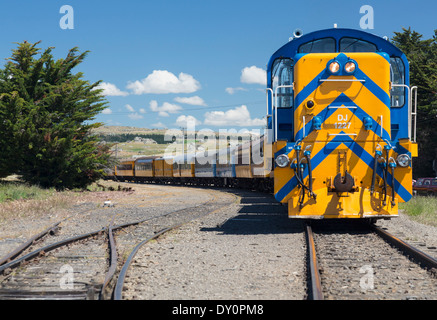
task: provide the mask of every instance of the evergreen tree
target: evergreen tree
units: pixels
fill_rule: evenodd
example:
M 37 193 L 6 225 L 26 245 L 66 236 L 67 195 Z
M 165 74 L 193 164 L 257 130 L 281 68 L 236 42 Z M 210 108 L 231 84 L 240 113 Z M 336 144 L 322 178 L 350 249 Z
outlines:
M 417 132 L 417 139 L 419 150 L 419 157 L 414 159 L 414 177 L 434 176 L 433 163 L 437 156 L 437 132 L 435 129 L 437 122 L 437 30 L 434 31 L 434 36 L 430 39 L 423 40 L 423 35 L 411 30 L 403 28 L 403 32 L 395 32 L 392 42 L 405 53 L 409 61 L 410 67 L 410 86 L 418 86 L 418 109 Z
M 91 83 L 82 79 L 83 73 L 74 74 L 71 70 L 83 61 L 88 52 L 79 53 L 77 48 L 71 49 L 65 59 L 54 60 L 52 53 L 53 48 L 48 48 L 38 57 L 40 50 L 37 46 L 40 42 L 32 44 L 25 41 L 12 51 L 12 56 L 0 72 L 0 149 L 0 177 L 13 173 L 20 174 L 25 181 L 45 187 L 68 188 L 81 188 L 100 178 L 109 157 L 109 148 L 99 143 L 96 137 L 91 134 L 91 129 L 101 126 L 101 123 L 89 123 L 99 113 L 106 107 L 106 101 L 102 95 L 102 91 L 95 88 L 101 82 Z

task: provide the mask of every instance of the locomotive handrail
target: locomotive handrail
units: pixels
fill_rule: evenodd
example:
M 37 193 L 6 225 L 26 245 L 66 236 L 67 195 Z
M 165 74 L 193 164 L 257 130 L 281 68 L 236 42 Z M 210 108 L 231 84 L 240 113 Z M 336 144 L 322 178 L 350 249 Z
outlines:
M 267 98 L 266 101 L 266 113 L 267 129 L 268 127 L 268 118 L 272 116 L 273 114 L 273 108 L 274 94 L 272 89 L 271 88 L 267 88 L 266 91 Z M 272 111 L 270 115 L 269 113 L 269 94 L 270 92 L 272 106 L 271 111 Z
M 357 109 L 357 107 L 355 106 L 328 106 L 328 109 Z
M 319 79 L 319 82 L 363 82 L 363 83 L 367 81 L 364 79 Z
M 275 100 L 275 104 L 273 107 L 273 108 L 275 112 L 275 141 L 277 141 L 277 133 L 278 129 L 277 116 L 277 112 L 278 100 L 277 102 L 278 94 L 278 89 L 283 88 L 290 88 L 294 89 L 294 84 L 290 84 L 292 85 L 281 85 L 276 87 L 275 90 L 275 96 L 274 94 Z
M 328 134 L 328 136 L 347 136 L 351 135 L 356 136 L 359 134 L 353 133 L 340 133 L 336 134 Z
M 414 126 L 413 127 L 412 142 L 416 142 L 417 126 L 417 93 L 418 88 L 417 86 L 413 86 L 410 90 L 410 105 L 411 111 L 410 113 L 412 118 L 414 115 L 414 120 L 410 121 L 410 125 Z M 413 102 L 412 104 L 413 98 L 413 92 L 415 92 L 414 95 L 415 99 L 414 106 L 414 110 L 413 107 Z M 411 130 L 409 132 L 411 135 Z

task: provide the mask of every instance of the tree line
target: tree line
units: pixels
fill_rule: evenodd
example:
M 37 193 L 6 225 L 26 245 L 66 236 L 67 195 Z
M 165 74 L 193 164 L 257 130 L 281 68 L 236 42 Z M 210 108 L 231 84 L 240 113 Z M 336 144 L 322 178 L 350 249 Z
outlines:
M 413 159 L 413 173 L 415 177 L 435 176 L 437 174 L 433 170 L 433 162 L 437 157 L 437 130 L 436 132 L 437 119 L 437 30 L 434 30 L 434 35 L 429 39 L 423 39 L 423 35 L 411 30 L 411 28 L 403 28 L 402 32 L 395 32 L 391 42 L 404 52 L 409 61 L 410 69 L 410 86 L 418 86 L 418 109 L 417 132 L 417 139 L 419 151 L 419 156 Z
M 159 144 L 167 144 L 172 142 L 170 141 L 166 141 L 165 139 L 165 135 L 163 134 L 135 134 L 128 133 L 124 134 L 97 134 L 98 137 L 102 140 L 107 142 L 116 143 L 122 143 L 134 140 L 137 136 L 138 137 L 146 139 L 151 139 L 155 141 Z

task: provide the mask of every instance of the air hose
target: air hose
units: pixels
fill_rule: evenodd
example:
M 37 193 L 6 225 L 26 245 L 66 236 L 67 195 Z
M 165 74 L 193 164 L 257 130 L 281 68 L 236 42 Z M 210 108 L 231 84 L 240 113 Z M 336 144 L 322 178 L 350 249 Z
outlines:
M 304 155 L 305 159 L 306 158 L 308 166 L 308 171 L 309 179 L 308 186 L 309 196 L 314 198 L 315 199 L 316 199 L 316 195 L 313 191 L 312 180 L 312 173 L 311 160 L 310 156 L 311 152 L 308 150 L 305 150 Z M 308 149 L 308 147 L 306 148 Z
M 386 205 L 387 193 L 387 184 L 389 165 L 389 160 L 390 162 L 389 155 L 389 151 L 392 147 L 388 144 L 384 146 L 384 148 L 386 152 L 386 157 L 384 165 L 383 176 L 384 184 L 383 188 L 384 194 L 383 203 L 384 207 Z
M 379 160 L 379 159 L 382 155 L 382 154 L 381 150 L 376 149 L 374 161 L 373 171 L 371 185 L 370 190 L 370 194 L 373 195 L 375 188 L 376 177 L 377 167 Z M 380 147 L 378 144 L 377 148 Z
M 380 163 L 383 168 L 382 173 L 382 177 L 383 183 L 382 188 L 383 198 L 382 203 L 385 207 L 387 198 L 387 183 L 389 171 L 389 167 L 391 168 L 392 176 L 392 206 L 394 202 L 394 169 L 396 166 L 394 159 L 389 157 L 389 152 L 393 147 L 388 143 L 384 146 L 385 154 L 385 158 L 383 158 L 383 153 L 379 144 L 377 147 L 375 153 L 374 163 L 373 170 L 371 185 L 370 189 L 370 193 L 372 196 L 375 190 L 376 176 L 378 163 Z
M 382 175 L 383 181 L 383 185 L 382 189 L 384 196 L 382 203 L 384 207 L 386 205 L 387 191 L 387 176 L 388 166 L 385 159 L 382 160 L 384 160 L 383 167 L 383 177 Z
M 394 173 L 396 166 L 396 161 L 391 156 L 389 165 L 391 169 L 392 179 L 392 199 L 391 204 L 393 208 L 395 205 L 395 177 Z
M 291 167 L 294 171 L 296 179 L 302 191 L 300 195 L 298 200 L 300 208 L 302 208 L 305 197 L 305 192 L 308 191 L 309 197 L 316 199 L 316 194 L 314 194 L 312 187 L 312 170 L 310 158 L 310 150 L 306 150 L 311 146 L 307 146 L 307 147 L 304 153 L 304 157 L 301 158 L 300 155 L 301 145 L 296 145 L 294 149 L 296 150 L 296 158 L 292 162 Z M 304 183 L 303 173 L 305 168 L 305 163 L 301 162 L 305 159 L 308 166 L 308 177 L 309 181 L 307 187 Z

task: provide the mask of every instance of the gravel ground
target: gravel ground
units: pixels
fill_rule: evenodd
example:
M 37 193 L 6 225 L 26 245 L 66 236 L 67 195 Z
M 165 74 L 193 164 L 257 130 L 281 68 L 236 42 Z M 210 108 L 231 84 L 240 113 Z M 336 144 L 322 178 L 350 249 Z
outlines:
M 407 215 L 400 213 L 399 217 L 388 220 L 378 220 L 377 225 L 386 229 L 387 231 L 421 250 L 425 253 L 437 259 L 437 228 L 432 226 L 422 224 L 411 220 Z
M 287 220 L 285 207 L 278 205 L 270 195 L 245 192 L 237 192 L 241 199 L 242 204 L 235 204 L 199 220 L 183 226 L 149 245 L 144 246 L 137 255 L 129 273 L 125 286 L 124 299 L 163 299 L 167 300 L 180 299 L 204 300 L 215 299 L 290 299 L 303 300 L 306 294 L 305 253 L 306 248 L 302 222 Z

